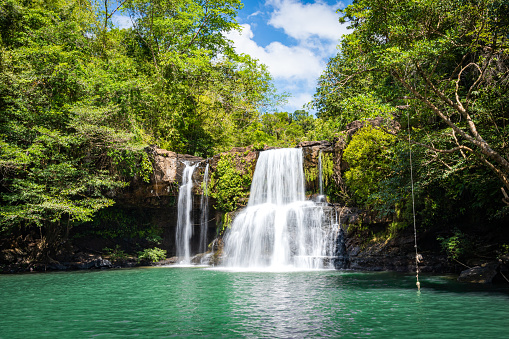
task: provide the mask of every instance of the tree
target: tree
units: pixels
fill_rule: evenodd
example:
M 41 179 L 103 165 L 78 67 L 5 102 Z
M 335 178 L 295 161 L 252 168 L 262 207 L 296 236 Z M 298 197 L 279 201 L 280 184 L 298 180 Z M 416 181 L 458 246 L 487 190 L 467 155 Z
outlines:
M 298 110 L 293 113 L 284 112 L 264 113 L 260 117 L 250 124 L 241 140 L 242 144 L 247 145 L 253 144 L 258 148 L 263 148 L 263 145 L 285 147 L 294 147 L 299 141 L 307 140 L 306 134 L 311 132 L 314 127 L 314 117 L 310 116 L 308 112 L 302 110 Z
M 108 191 L 125 186 L 111 170 L 107 155 L 107 149 L 130 149 L 134 135 L 127 128 L 121 117 L 122 111 L 118 105 L 97 97 L 98 93 L 110 94 L 102 88 L 91 94 L 90 90 L 97 78 L 90 79 L 87 67 L 97 48 L 88 36 L 95 19 L 89 7 L 63 1 L 47 2 L 22 2 L 11 0 L 2 3 L 0 24 L 2 41 L 0 79 L 0 105 L 2 113 L 0 119 L 0 169 L 1 173 L 0 208 L 0 218 L 1 230 L 8 233 L 17 230 L 39 228 L 41 237 L 34 258 L 45 261 L 67 240 L 69 229 L 75 224 L 90 220 L 96 211 L 113 204 L 113 200 L 106 195 Z
M 320 86 L 315 103 L 323 117 L 341 119 L 342 114 L 348 115 L 348 111 L 341 107 L 349 97 L 358 98 L 364 90 L 368 91 L 367 96 L 373 96 L 361 105 L 374 105 L 376 114 L 389 117 L 401 117 L 396 108 L 413 117 L 413 127 L 420 129 L 424 136 L 416 142 L 430 150 L 435 157 L 457 154 L 471 162 L 481 162 L 493 172 L 505 187 L 509 190 L 508 136 L 509 100 L 507 95 L 509 78 L 509 24 L 508 20 L 509 2 L 501 0 L 424 1 L 410 0 L 358 0 L 342 11 L 342 21 L 348 21 L 354 32 L 344 37 L 338 56 L 332 59 L 326 72 L 320 79 Z M 438 133 L 442 142 L 440 148 L 436 146 L 432 136 Z
M 122 11 L 130 16 L 133 26 L 125 32 L 124 42 L 129 55 L 137 61 L 140 72 L 146 74 L 153 86 L 153 96 L 137 116 L 137 121 L 153 138 L 152 142 L 162 147 L 183 153 L 206 156 L 225 150 L 236 142 L 246 128 L 258 118 L 259 111 L 272 91 L 271 77 L 265 67 L 248 56 L 235 54 L 230 42 L 224 37 L 224 32 L 241 28 L 235 20 L 236 12 L 241 6 L 240 0 L 214 1 L 183 0 L 173 1 L 164 0 L 152 1 L 131 0 L 123 2 Z

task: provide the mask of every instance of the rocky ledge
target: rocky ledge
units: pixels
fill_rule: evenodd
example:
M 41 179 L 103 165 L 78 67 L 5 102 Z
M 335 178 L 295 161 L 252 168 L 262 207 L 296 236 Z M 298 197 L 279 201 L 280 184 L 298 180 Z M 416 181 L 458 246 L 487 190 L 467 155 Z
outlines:
M 484 284 L 488 283 L 499 282 L 509 282 L 509 256 L 506 255 L 501 257 L 498 261 L 485 263 L 468 269 L 461 272 L 458 278 L 458 281 L 463 282 Z

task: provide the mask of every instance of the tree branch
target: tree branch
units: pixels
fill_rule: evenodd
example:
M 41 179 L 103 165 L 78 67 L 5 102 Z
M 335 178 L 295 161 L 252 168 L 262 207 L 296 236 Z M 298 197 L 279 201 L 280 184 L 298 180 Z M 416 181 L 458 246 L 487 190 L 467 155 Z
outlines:
M 460 146 L 460 145 L 457 138 L 456 139 L 456 135 L 453 129 L 452 131 L 452 135 L 455 141 L 456 145 Z M 462 149 L 460 149 L 460 151 L 464 159 L 466 159 L 466 157 Z
M 475 66 L 478 70 L 480 74 L 478 78 L 470 88 L 468 92 L 466 101 L 468 102 L 468 99 L 474 86 L 478 84 L 482 77 L 483 73 L 480 67 L 475 63 L 471 62 L 461 69 L 459 73 L 458 74 L 456 82 L 455 96 L 458 106 L 463 107 L 463 106 L 460 100 L 458 92 L 459 92 L 459 85 L 461 76 L 464 70 L 470 67 L 471 66 Z
M 108 15 L 107 2 L 107 0 L 105 0 L 105 17 L 104 28 L 107 28 L 107 23 L 110 18 L 120 9 L 127 0 L 122 0 L 118 6 Z
M 186 47 L 189 48 L 193 44 L 195 40 L 198 36 L 203 28 L 204 28 L 208 21 L 209 19 L 208 12 L 207 9 L 203 18 L 203 21 L 189 43 L 188 43 Z
M 466 119 L 470 130 L 474 137 L 473 137 L 462 130 L 455 124 L 437 107 L 430 101 L 422 96 L 417 90 L 406 82 L 399 74 L 396 69 L 391 71 L 391 72 L 398 81 L 418 98 L 422 102 L 426 105 L 448 125 L 457 133 L 468 141 L 477 146 L 482 153 L 496 162 L 503 167 L 505 171 L 509 173 L 509 162 L 498 153 L 492 149 L 489 145 L 479 134 L 470 116 L 466 110 L 462 110 L 433 85 L 426 76 L 424 72 L 420 71 L 421 75 L 426 82 L 441 99 L 457 109 Z M 415 66 L 420 69 L 418 65 Z
M 503 183 L 505 187 L 509 189 L 509 176 L 495 166 L 490 162 L 481 154 L 475 151 L 471 148 L 463 145 L 459 145 L 456 147 L 449 149 L 439 149 L 435 147 L 422 143 L 411 140 L 409 142 L 414 145 L 417 145 L 433 151 L 437 153 L 450 154 L 460 151 L 460 152 L 465 151 L 471 152 L 475 156 L 489 167 L 499 178 Z M 400 138 L 398 134 L 395 132 L 390 131 L 386 129 L 382 126 L 380 127 L 384 132 L 395 136 Z M 406 138 L 404 142 L 407 142 Z
M 346 85 L 349 81 L 352 78 L 360 74 L 368 72 L 376 71 L 380 71 L 382 69 L 376 68 L 371 68 L 369 69 L 363 69 L 353 73 L 348 76 L 344 80 L 337 82 L 340 87 L 342 87 Z

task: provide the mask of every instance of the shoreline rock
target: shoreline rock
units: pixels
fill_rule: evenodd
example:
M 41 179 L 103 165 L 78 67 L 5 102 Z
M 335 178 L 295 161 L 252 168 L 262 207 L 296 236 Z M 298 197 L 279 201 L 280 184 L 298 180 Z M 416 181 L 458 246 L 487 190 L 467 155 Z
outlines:
M 501 281 L 505 281 L 509 283 L 509 255 L 501 256 L 501 257 L 498 261 L 492 262 L 488 262 L 462 271 L 458 277 L 458 281 L 463 282 L 478 284 L 490 284 L 494 282 Z

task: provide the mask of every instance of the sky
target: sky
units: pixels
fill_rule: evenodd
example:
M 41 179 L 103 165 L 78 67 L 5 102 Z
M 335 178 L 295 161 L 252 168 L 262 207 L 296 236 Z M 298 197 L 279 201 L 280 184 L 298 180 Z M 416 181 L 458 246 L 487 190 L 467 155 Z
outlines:
M 302 109 L 307 103 L 311 101 L 316 89 L 318 78 L 325 69 L 328 59 L 338 53 L 336 48 L 343 34 L 348 34 L 347 25 L 339 23 L 339 14 L 335 11 L 348 5 L 352 1 L 322 0 L 243 0 L 244 6 L 238 14 L 237 20 L 242 27 L 242 32 L 233 31 L 225 34 L 233 42 L 237 52 L 251 55 L 267 66 L 278 92 L 285 92 L 291 95 L 286 105 L 277 109 L 281 111 L 293 112 L 298 109 Z
M 293 112 L 302 108 L 311 101 L 315 92 L 318 78 L 326 68 L 327 61 L 338 52 L 336 48 L 343 34 L 348 34 L 347 25 L 339 23 L 339 14 L 335 11 L 351 3 L 351 0 L 340 1 L 336 0 L 242 0 L 244 5 L 238 14 L 237 21 L 242 27 L 242 31 L 232 31 L 224 34 L 232 41 L 237 52 L 248 54 L 267 66 L 273 78 L 274 84 L 279 93 L 286 93 L 290 95 L 286 105 L 275 108 L 279 111 Z M 122 28 L 128 27 L 132 24 L 128 17 L 117 14 L 112 18 L 116 25 Z M 313 113 L 313 110 L 305 109 Z

